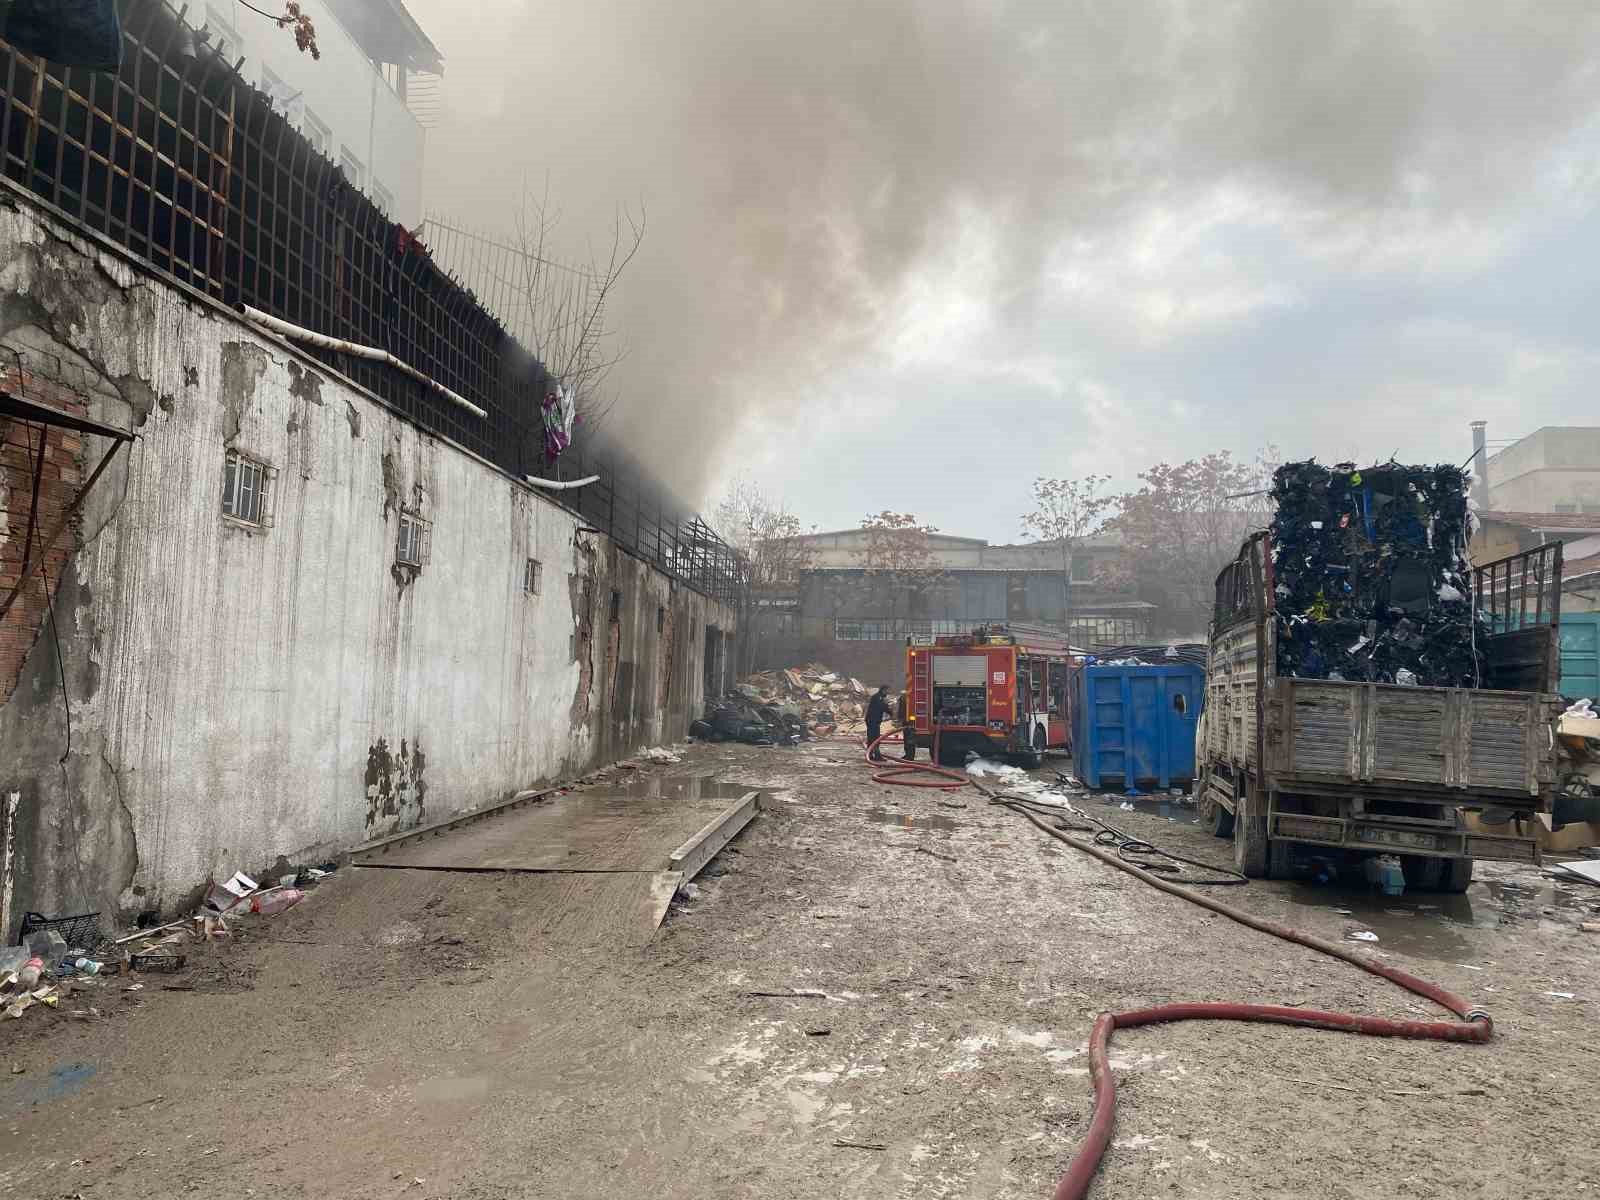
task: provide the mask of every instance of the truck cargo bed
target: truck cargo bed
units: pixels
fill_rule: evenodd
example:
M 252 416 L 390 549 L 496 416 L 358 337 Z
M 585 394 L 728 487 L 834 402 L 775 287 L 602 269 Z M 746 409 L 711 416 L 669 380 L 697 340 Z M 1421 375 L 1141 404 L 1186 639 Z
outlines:
M 1478 689 L 1431 688 L 1361 682 L 1276 678 L 1268 681 L 1266 747 L 1269 773 L 1276 788 L 1287 790 L 1347 789 L 1354 783 L 1376 791 L 1415 793 L 1471 793 L 1511 807 L 1540 807 L 1555 779 L 1549 738 L 1560 702 L 1548 694 Z

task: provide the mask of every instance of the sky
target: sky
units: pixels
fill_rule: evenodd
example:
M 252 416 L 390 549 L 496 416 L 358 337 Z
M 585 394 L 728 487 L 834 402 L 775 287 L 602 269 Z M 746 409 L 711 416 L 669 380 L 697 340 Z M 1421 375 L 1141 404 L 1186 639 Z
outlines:
M 604 420 L 682 494 L 709 510 L 734 476 L 745 472 L 810 526 L 833 530 L 891 508 L 958 535 L 1016 540 L 1033 478 L 1105 474 L 1123 491 L 1150 465 L 1226 449 L 1245 459 L 1272 445 L 1287 459 L 1465 461 L 1471 419 L 1487 420 L 1492 441 L 1551 425 L 1597 424 L 1590 325 L 1600 281 L 1599 9 L 1579 0 L 1293 0 L 813 0 L 585 0 L 407 0 L 446 58 L 443 119 L 427 136 L 426 205 L 482 228 L 513 231 L 529 197 L 547 193 L 560 212 L 556 252 L 575 260 L 606 244 L 619 208 L 646 214 L 646 235 L 606 314 L 625 357 L 606 382 L 615 404 Z

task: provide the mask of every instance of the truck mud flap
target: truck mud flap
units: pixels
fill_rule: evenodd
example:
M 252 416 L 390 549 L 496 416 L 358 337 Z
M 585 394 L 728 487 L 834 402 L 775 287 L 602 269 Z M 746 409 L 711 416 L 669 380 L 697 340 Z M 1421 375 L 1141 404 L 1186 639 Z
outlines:
M 1291 813 L 1274 813 L 1269 834 L 1276 838 L 1349 849 L 1446 858 L 1465 857 L 1536 864 L 1540 859 L 1534 836 L 1489 834 L 1446 827 L 1416 826 L 1362 819 L 1350 819 Z

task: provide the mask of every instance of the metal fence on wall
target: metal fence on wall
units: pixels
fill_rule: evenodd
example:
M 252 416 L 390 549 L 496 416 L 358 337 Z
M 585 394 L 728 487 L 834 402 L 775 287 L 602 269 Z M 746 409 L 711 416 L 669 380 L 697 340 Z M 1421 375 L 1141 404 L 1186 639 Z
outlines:
M 118 75 L 50 64 L 0 41 L 0 174 L 177 279 L 230 306 L 247 305 L 322 334 L 383 349 L 486 410 L 480 418 L 390 366 L 328 350 L 304 349 L 379 396 L 421 427 L 447 438 L 516 476 L 544 472 L 541 407 L 549 376 L 472 292 L 437 266 L 421 241 L 390 221 L 213 49 L 196 43 L 178 11 L 161 0 L 127 0 L 121 6 L 125 55 Z M 602 484 L 551 496 L 625 547 L 700 591 L 729 600 L 739 591 L 740 563 L 729 547 L 619 450 L 577 444 L 561 457 L 562 476 L 599 472 Z

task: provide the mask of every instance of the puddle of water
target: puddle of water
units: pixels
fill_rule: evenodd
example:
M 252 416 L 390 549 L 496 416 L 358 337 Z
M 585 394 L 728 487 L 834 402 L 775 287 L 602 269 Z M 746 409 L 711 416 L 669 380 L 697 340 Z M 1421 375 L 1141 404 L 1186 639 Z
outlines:
M 1435 961 L 1466 964 L 1483 957 L 1483 946 L 1472 944 L 1460 930 L 1496 928 L 1541 918 L 1543 908 L 1566 909 L 1578 907 L 1579 899 L 1548 882 L 1531 880 L 1525 883 L 1506 881 L 1485 881 L 1472 884 L 1466 894 L 1419 892 L 1393 897 L 1354 888 L 1298 884 L 1291 887 L 1284 898 L 1295 904 L 1328 910 L 1349 909 L 1345 921 L 1378 934 L 1377 948 Z
M 645 772 L 628 772 L 626 776 L 607 783 L 604 790 L 608 793 L 620 796 L 692 800 L 699 799 L 737 799 L 755 789 L 745 785 L 728 783 L 698 775 L 661 775 Z
M 948 817 L 936 815 L 928 815 L 896 812 L 883 809 L 874 809 L 865 813 L 865 818 L 871 822 L 908 828 L 951 830 L 958 828 L 960 823 Z
M 1159 798 L 1119 798 L 1112 794 L 1090 794 L 1089 798 L 1103 806 L 1122 811 L 1122 803 L 1131 803 L 1136 811 L 1182 824 L 1195 824 L 1198 818 L 1195 807 L 1179 803 L 1177 797 Z
M 97 1072 L 97 1066 L 87 1063 L 73 1063 L 53 1067 L 43 1079 L 30 1079 L 20 1076 L 7 1097 L 5 1107 L 19 1111 L 30 1106 L 65 1099 L 82 1089 Z

